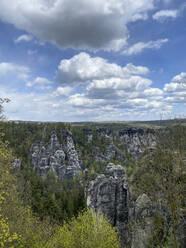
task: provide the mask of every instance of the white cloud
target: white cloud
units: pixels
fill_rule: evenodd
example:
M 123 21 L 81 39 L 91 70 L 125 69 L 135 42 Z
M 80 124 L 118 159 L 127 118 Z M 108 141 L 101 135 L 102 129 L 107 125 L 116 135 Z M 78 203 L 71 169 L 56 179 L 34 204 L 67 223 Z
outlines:
M 64 97 L 68 97 L 73 90 L 73 88 L 66 86 L 68 87 L 59 87 L 53 92 L 53 96 L 59 97 L 58 96 Z
M 145 42 L 147 43 L 143 42 L 140 42 L 133 45 L 125 49 L 122 53 L 126 55 L 131 55 L 135 54 L 133 55 L 140 53 L 145 50 L 148 49 L 160 49 L 162 45 L 168 42 L 168 39 L 158 39 L 160 40 Z
M 127 79 L 117 78 L 113 78 L 102 80 L 95 80 L 88 85 L 87 90 L 87 96 L 91 98 L 100 99 L 116 99 L 118 100 L 122 98 L 126 98 L 128 99 L 132 97 L 134 93 L 138 92 L 138 93 L 149 87 L 152 82 L 148 79 L 137 76 L 131 76 L 131 77 Z
M 27 86 L 32 87 L 28 90 L 32 93 L 25 92 L 29 89 L 22 88 L 21 92 L 17 93 L 16 86 L 14 87 L 12 83 L 10 88 L 0 86 L 1 97 L 7 97 L 11 99 L 11 103 L 7 104 L 5 108 L 5 114 L 11 119 L 35 120 L 50 121 L 71 121 L 94 120 L 114 120 L 149 119 L 158 119 L 162 113 L 167 115 L 170 114 L 174 106 L 183 105 L 186 101 L 186 91 L 185 84 L 180 83 L 186 78 L 186 72 L 183 72 L 173 78 L 170 83 L 165 85 L 163 90 L 152 87 L 152 81 L 145 76 L 149 72 L 148 68 L 129 64 L 123 67 L 116 64 L 112 64 L 105 60 L 98 57 L 92 57 L 84 53 L 76 56 L 76 62 L 71 63 L 73 58 L 65 61 L 66 64 L 70 63 L 71 67 L 67 67 L 68 81 L 72 83 L 70 86 L 65 85 L 49 91 L 44 94 L 34 88 L 47 89 L 50 87 L 54 88 L 56 85 L 46 78 L 41 77 L 37 77 L 33 80 L 27 81 Z M 9 75 L 11 70 L 15 70 L 16 64 L 5 64 L 0 63 L 0 76 L 4 73 Z M 83 61 L 87 61 L 89 66 L 84 63 L 78 63 L 82 55 L 85 56 Z M 75 84 L 76 81 L 80 82 L 84 80 L 82 84 Z M 71 79 L 70 74 L 76 75 Z M 82 68 L 76 66 L 82 64 Z M 93 67 L 93 71 L 88 69 Z M 100 74 L 103 69 L 103 75 Z
M 106 60 L 100 57 L 90 57 L 90 55 L 86 53 L 81 53 L 77 55 L 68 60 L 65 60 L 67 59 L 61 61 L 56 75 L 56 79 L 58 82 L 65 83 L 80 82 L 84 82 L 91 81 L 95 79 L 104 79 L 114 77 L 126 78 L 130 76 L 128 75 L 135 74 L 146 74 L 150 71 L 147 67 L 141 66 L 136 66 L 132 64 L 128 64 L 124 67 L 122 67 L 114 63 L 110 63 Z
M 44 121 L 65 121 L 69 120 L 68 115 L 69 108 L 65 105 L 67 104 L 61 100 L 56 99 L 49 94 L 33 93 L 34 92 L 27 93 L 29 92 L 17 92 L 15 88 L 4 87 L 0 86 L 1 97 L 8 97 L 11 101 L 7 104 L 4 107 L 5 113 L 5 117 L 6 115 L 8 119 L 15 120 L 21 120 Z M 61 116 L 63 116 L 63 120 L 62 118 Z
M 186 103 L 186 73 L 183 72 L 178 75 L 175 76 L 170 83 L 165 84 L 164 89 L 165 97 L 166 95 L 165 101 L 175 103 Z
M 16 65 L 18 64 L 10 63 L 9 63 L 4 62 L 0 63 L 0 77 L 6 76 L 12 74 L 17 75 L 15 76 L 21 79 L 26 80 L 29 76 L 30 71 L 28 67 L 24 66 Z
M 185 84 L 186 86 L 186 73 L 184 72 L 181 73 L 173 78 L 172 81 L 173 82 L 181 84 Z
M 35 78 L 33 81 L 31 81 L 27 82 L 26 85 L 28 87 L 32 87 L 34 86 L 40 89 L 50 89 L 51 87 L 51 81 L 50 81 L 46 78 L 40 77 Z
M 124 0 L 94 0 L 90 1 L 80 0 L 57 0 L 53 1 L 49 0 L 29 0 L 11 1 L 11 5 L 8 0 L 0 0 L 0 19 L 14 25 L 19 29 L 29 32 L 43 41 L 48 41 L 58 45 L 61 48 L 65 48 L 69 47 L 77 49 L 87 49 L 96 50 L 98 49 L 119 51 L 126 43 L 129 35 L 127 28 L 127 23 L 139 20 L 145 20 L 148 15 L 148 11 L 154 9 L 154 0 L 142 0 L 138 1 Z
M 110 119 L 121 115 L 118 113 L 131 113 L 131 110 L 138 114 L 142 112 L 146 115 L 148 113 L 161 111 L 166 112 L 170 111 L 170 105 L 163 102 L 163 91 L 157 88 L 151 88 L 152 81 L 144 77 L 149 71 L 148 67 L 140 66 L 135 66 L 132 64 L 128 64 L 123 67 L 114 63 L 110 63 L 106 60 L 99 57 L 92 57 L 86 53 L 81 53 L 69 59 L 60 61 L 56 77 L 57 81 L 66 84 L 71 83 L 72 88 L 80 83 L 82 93 L 71 94 L 67 100 L 67 105 L 78 110 L 76 112 L 87 113 L 92 113 L 91 118 L 100 118 L 94 116 L 96 112 L 98 116 L 102 114 L 102 118 L 108 118 L 110 110 Z M 94 110 L 94 113 L 91 112 Z
M 86 95 L 83 94 L 75 94 L 71 96 L 68 102 L 68 104 L 69 104 L 76 107 L 85 108 L 91 108 L 93 109 L 98 108 L 102 105 L 104 105 L 105 101 L 104 99 L 90 99 L 84 96 Z
M 158 97 L 163 95 L 163 91 L 161 89 L 155 88 L 148 88 L 146 89 L 145 89 L 143 93 L 145 94 L 143 95 L 150 97 L 154 96 L 158 96 Z
M 181 91 L 186 91 L 186 84 L 183 84 L 171 82 L 172 83 L 166 84 L 165 83 L 164 90 L 166 92 L 173 92 L 173 93 Z
M 24 34 L 26 35 L 22 35 L 18 37 L 18 38 L 13 41 L 16 43 L 25 42 L 29 42 L 33 40 L 33 36 L 32 35 L 28 35 Z
M 154 20 L 162 22 L 166 20 L 167 19 L 174 19 L 178 17 L 179 15 L 179 10 L 161 10 L 157 12 L 153 15 L 153 18 Z

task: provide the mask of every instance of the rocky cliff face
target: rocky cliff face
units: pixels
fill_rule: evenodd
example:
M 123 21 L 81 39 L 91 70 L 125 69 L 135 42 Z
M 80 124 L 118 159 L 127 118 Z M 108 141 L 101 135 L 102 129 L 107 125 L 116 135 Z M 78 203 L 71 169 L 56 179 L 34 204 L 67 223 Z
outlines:
M 103 213 L 109 220 L 112 225 L 117 227 L 122 239 L 122 242 L 127 242 L 127 228 L 126 226 L 128 222 L 128 208 L 127 204 L 128 200 L 127 178 L 125 169 L 122 166 L 109 163 L 106 170 L 105 174 L 98 175 L 95 180 L 89 181 L 86 190 L 87 202 L 87 206 L 94 209 L 97 213 Z
M 96 154 L 94 154 L 94 157 L 95 161 L 100 162 L 109 162 L 113 159 L 117 159 L 116 160 L 121 162 L 125 161 L 126 157 L 125 156 L 126 153 L 131 155 L 134 160 L 138 159 L 144 152 L 147 148 L 150 149 L 154 149 L 156 145 L 157 137 L 156 133 L 153 129 L 131 128 L 127 128 L 117 131 L 110 130 L 105 128 L 100 128 L 95 130 L 97 135 L 101 138 L 101 136 L 105 138 L 105 142 L 104 146 L 105 148 L 105 152 L 103 153 L 100 148 L 101 147 L 96 147 Z M 89 129 L 84 129 L 84 131 L 87 137 L 87 143 L 94 142 L 94 137 L 93 130 Z
M 153 214 L 153 209 L 152 204 L 150 200 L 146 194 L 141 194 L 137 199 L 132 210 L 130 217 L 130 221 L 132 225 L 131 236 L 131 248 L 143 248 L 148 247 L 152 235 L 153 227 L 153 218 L 152 220 Z
M 47 145 L 42 142 L 32 144 L 31 151 L 31 157 L 32 165 L 38 170 L 41 175 L 43 175 L 49 172 L 50 171 L 55 171 L 59 179 L 64 178 L 71 179 L 77 176 L 81 170 L 80 163 L 77 152 L 74 145 L 71 132 L 67 131 L 66 132 L 62 132 L 60 136 L 61 136 L 62 139 L 60 144 L 57 136 L 55 132 L 52 132 L 51 136 L 50 141 Z
M 138 197 L 138 198 L 133 204 L 133 206 L 129 206 L 130 198 L 126 172 L 122 166 L 109 163 L 106 169 L 105 174 L 98 175 L 95 179 L 88 181 L 86 189 L 87 206 L 93 209 L 99 213 L 103 213 L 109 220 L 112 225 L 117 227 L 119 233 L 121 238 L 121 247 L 125 247 L 138 248 L 145 248 L 148 242 L 151 237 L 152 225 L 152 210 L 150 201 L 148 197 L 144 194 Z M 131 224 L 136 228 L 131 229 Z
M 152 129 L 131 128 L 129 128 L 127 129 L 126 129 L 119 131 L 119 140 L 124 144 L 126 151 L 132 155 L 134 159 L 136 159 L 141 155 L 142 155 L 146 148 L 150 149 L 154 149 L 156 145 L 156 138 L 155 131 Z

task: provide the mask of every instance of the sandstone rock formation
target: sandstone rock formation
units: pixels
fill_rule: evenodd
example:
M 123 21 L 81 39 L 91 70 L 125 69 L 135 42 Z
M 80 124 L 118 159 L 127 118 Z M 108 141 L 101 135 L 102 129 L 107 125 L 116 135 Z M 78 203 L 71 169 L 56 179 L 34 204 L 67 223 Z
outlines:
M 15 169 L 20 169 L 21 167 L 21 160 L 16 158 L 11 164 Z
M 77 152 L 74 145 L 71 132 L 67 131 L 61 133 L 62 140 L 61 144 L 59 141 L 57 136 L 55 132 L 52 132 L 51 136 L 50 141 L 47 145 L 42 142 L 32 144 L 31 151 L 31 161 L 33 166 L 38 170 L 41 175 L 43 175 L 49 172 L 50 171 L 54 171 L 58 177 L 59 179 L 64 178 L 71 179 L 77 176 L 79 173 L 81 169 L 79 160 Z
M 130 197 L 127 178 L 126 171 L 122 166 L 109 163 L 106 169 L 105 174 L 97 175 L 96 179 L 89 180 L 86 187 L 86 192 L 87 206 L 97 212 L 105 215 L 109 220 L 112 225 L 117 227 L 119 233 L 121 238 L 121 247 L 142 248 L 146 248 L 151 236 L 153 225 L 152 219 L 153 213 L 152 209 L 151 202 L 147 195 L 143 194 L 139 196 L 132 206 L 129 205 Z
M 105 174 L 98 175 L 95 180 L 89 181 L 86 189 L 87 205 L 89 208 L 93 208 L 96 212 L 105 214 L 109 220 L 112 225 L 116 226 L 121 236 L 122 243 L 127 243 L 127 232 L 128 214 L 127 197 L 128 199 L 127 178 L 126 171 L 122 166 L 109 163 L 106 169 Z
M 114 131 L 106 128 L 99 128 L 93 131 L 93 129 L 84 128 L 83 130 L 87 137 L 87 143 L 94 142 L 94 133 L 104 137 L 106 142 L 104 143 L 105 150 L 104 154 L 101 148 L 96 146 L 96 153 L 94 156 L 95 161 L 100 162 L 110 162 L 110 160 L 115 159 L 118 161 L 122 162 L 126 160 L 126 153 L 130 154 L 134 160 L 138 159 L 144 152 L 147 148 L 151 150 L 156 147 L 157 137 L 156 133 L 154 129 L 140 128 L 136 128 L 130 127 L 132 128 L 126 128 L 118 131 Z
M 126 148 L 127 152 L 128 152 L 132 155 L 134 159 L 136 159 L 141 155 L 142 155 L 146 148 L 150 149 L 154 149 L 156 145 L 156 138 L 155 131 L 152 129 L 131 128 L 130 128 L 126 129 L 119 131 L 119 137 L 120 141 L 122 141 Z
M 132 230 L 131 235 L 132 237 L 131 248 L 147 248 L 151 237 L 153 226 L 153 221 L 152 216 L 153 218 L 153 212 L 152 205 L 150 200 L 146 194 L 141 194 L 137 199 L 135 203 L 133 215 L 130 216 L 130 220 L 132 224 Z

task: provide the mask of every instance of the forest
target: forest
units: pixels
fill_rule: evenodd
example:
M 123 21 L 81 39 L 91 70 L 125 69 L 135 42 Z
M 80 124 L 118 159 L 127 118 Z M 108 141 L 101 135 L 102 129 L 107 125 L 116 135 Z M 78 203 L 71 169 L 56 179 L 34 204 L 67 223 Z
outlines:
M 159 247 L 163 248 L 172 247 L 184 247 L 184 239 L 182 230 L 185 225 L 185 189 L 186 175 L 185 171 L 186 153 L 186 128 L 184 120 L 166 125 L 160 122 L 156 125 L 144 122 L 144 129 L 148 125 L 158 132 L 158 143 L 155 150 L 151 151 L 147 149 L 136 161 L 117 138 L 117 132 L 131 126 L 137 127 L 138 123 L 122 123 L 97 123 L 93 124 L 63 123 L 9 122 L 2 120 L 0 126 L 0 246 L 10 248 L 42 247 L 47 248 L 94 248 L 115 248 L 120 247 L 120 239 L 115 227 L 110 226 L 108 219 L 104 216 L 87 209 L 85 195 L 85 187 L 88 180 L 103 172 L 108 162 L 118 163 L 126 168 L 134 200 L 142 193 L 147 194 L 158 210 L 153 217 L 153 228 L 151 236 L 148 247 Z M 48 142 L 51 132 L 60 133 L 60 130 L 71 130 L 76 150 L 82 161 L 83 170 L 88 168 L 89 172 L 88 179 L 82 170 L 78 178 L 59 180 L 54 172 L 50 171 L 46 175 L 40 176 L 36 169 L 32 165 L 30 155 L 30 148 L 34 142 L 39 141 Z M 96 161 L 95 157 L 98 152 L 106 156 L 106 148 L 109 144 L 108 132 L 114 143 L 122 153 L 124 160 L 120 160 L 117 153 L 110 160 Z M 12 162 L 18 157 L 21 161 L 21 167 L 18 169 L 13 167 Z M 90 130 L 93 138 L 87 143 L 87 134 Z M 130 227 L 134 231 L 135 224 L 131 220 Z M 122 247 L 131 247 L 131 244 L 122 244 Z M 140 122 L 140 129 L 143 124 Z

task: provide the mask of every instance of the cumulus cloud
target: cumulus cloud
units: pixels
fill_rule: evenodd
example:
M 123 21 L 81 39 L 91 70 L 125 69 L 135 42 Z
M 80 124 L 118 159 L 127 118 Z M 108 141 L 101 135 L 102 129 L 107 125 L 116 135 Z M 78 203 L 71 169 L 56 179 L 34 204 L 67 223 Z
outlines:
M 87 90 L 87 96 L 91 98 L 106 99 L 104 98 L 110 99 L 110 98 L 119 100 L 121 98 L 128 98 L 132 97 L 135 92 L 140 92 L 147 88 L 152 82 L 148 79 L 137 76 L 131 76 L 131 77 L 127 79 L 119 78 L 113 78 L 102 80 L 95 80 L 88 85 Z
M 54 91 L 52 95 L 58 97 L 59 96 L 64 97 L 68 97 L 73 90 L 73 88 L 66 86 L 68 87 L 59 87 Z
M 179 15 L 179 10 L 161 10 L 157 12 L 153 15 L 153 18 L 154 20 L 162 22 L 166 20 L 167 19 L 174 19 L 178 17 Z
M 130 76 L 128 75 L 135 74 L 146 74 L 150 71 L 147 67 L 141 66 L 136 66 L 132 64 L 128 64 L 124 67 L 122 67 L 114 63 L 110 63 L 106 60 L 100 57 L 90 57 L 90 55 L 86 53 L 81 53 L 77 55 L 68 60 L 66 59 L 61 61 L 58 67 L 58 70 L 56 76 L 56 80 L 61 83 L 84 82 L 91 81 L 95 79 L 104 79 L 113 77 L 126 78 Z
M 57 87 L 53 90 L 46 91 L 45 94 L 34 90 L 35 88 L 46 89 L 50 87 L 54 88 L 56 85 L 46 78 L 41 77 L 37 77 L 33 80 L 27 81 L 27 86 L 30 86 L 30 93 L 23 89 L 19 94 L 12 86 L 5 91 L 0 85 L 1 96 L 9 97 L 12 101 L 5 109 L 8 116 L 12 119 L 63 121 L 92 120 L 109 120 L 140 119 L 144 118 L 149 119 L 158 119 L 161 113 L 170 114 L 174 105 L 185 103 L 186 93 L 185 85 L 180 83 L 185 78 L 186 74 L 183 72 L 173 78 L 169 84 L 165 84 L 164 89 L 154 88 L 151 80 L 147 78 L 149 69 L 142 66 L 136 66 L 129 64 L 123 67 L 117 64 L 111 63 L 99 57 L 91 57 L 85 53 L 81 53 L 68 60 L 65 60 L 65 64 L 69 64 L 72 66 L 66 68 L 66 77 L 67 83 Z M 0 75 L 5 72 L 0 65 Z M 81 61 L 77 63 L 78 59 L 82 59 L 82 64 Z M 88 62 L 87 66 L 83 61 Z M 79 84 L 82 80 L 83 84 Z M 102 69 L 104 73 L 101 74 Z M 72 74 L 76 76 L 71 77 Z
M 7 87 L 6 88 L 0 87 L 1 95 L 3 97 L 8 97 L 11 101 L 4 107 L 5 113 L 5 115 L 9 118 L 7 119 L 16 120 L 23 120 L 42 121 L 53 120 L 57 119 L 57 114 L 56 114 L 54 105 L 57 104 L 59 105 L 59 102 L 55 101 L 55 99 L 51 98 L 51 96 L 47 94 L 30 93 L 22 92 L 18 92 L 11 88 L 11 89 Z
M 166 92 L 172 92 L 174 93 L 182 91 L 186 91 L 186 84 L 183 84 L 171 82 L 172 83 L 166 84 L 165 83 L 164 90 Z
M 21 79 L 26 80 L 29 76 L 30 70 L 29 68 L 25 66 L 21 66 L 13 63 L 9 63 L 4 62 L 0 63 L 0 77 L 6 76 L 12 74 L 13 74 L 17 77 Z
M 28 87 L 36 87 L 40 89 L 50 89 L 51 87 L 51 81 L 50 81 L 46 78 L 42 77 L 38 77 L 36 78 L 32 81 L 27 82 L 26 85 Z
M 134 55 L 140 53 L 144 50 L 149 49 L 159 49 L 163 46 L 162 45 L 168 42 L 168 39 L 158 39 L 160 40 L 145 42 L 147 43 L 143 42 L 139 42 L 125 49 L 122 53 L 125 55 Z
M 33 36 L 32 35 L 28 35 L 24 34 L 26 35 L 22 35 L 18 37 L 18 38 L 13 41 L 16 43 L 25 42 L 29 42 L 33 40 Z
M 185 71 L 174 77 L 173 78 L 170 83 L 165 84 L 164 89 L 165 97 L 166 95 L 165 101 L 175 103 L 186 103 L 186 75 Z
M 69 105 L 76 109 L 77 113 L 82 110 L 86 113 L 91 113 L 90 120 L 117 120 L 126 118 L 129 119 L 139 119 L 143 117 L 141 116 L 146 116 L 146 118 L 159 118 L 161 112 L 168 114 L 172 108 L 170 104 L 162 101 L 150 100 L 147 98 L 132 98 L 134 99 L 126 98 L 124 99 L 120 98 L 119 100 L 110 98 L 111 99 L 96 99 L 92 98 L 92 99 L 88 98 L 85 94 L 76 94 L 71 96 L 68 102 Z
M 181 73 L 173 78 L 172 81 L 173 82 L 181 84 L 185 84 L 186 86 L 186 73 L 184 72 Z
M 107 111 L 111 111 L 115 115 L 122 112 L 127 112 L 131 109 L 137 113 L 141 111 L 145 112 L 158 110 L 158 107 L 165 112 L 168 111 L 168 104 L 163 104 L 163 91 L 157 88 L 151 88 L 152 81 L 145 77 L 149 72 L 149 68 L 142 66 L 136 66 L 132 64 L 128 64 L 123 67 L 114 63 L 110 63 L 106 60 L 100 57 L 92 57 L 86 53 L 81 53 L 69 59 L 63 60 L 60 62 L 56 76 L 56 80 L 64 85 L 69 84 L 73 87 L 81 82 L 82 93 L 71 94 L 67 100 L 67 104 L 78 111 L 82 109 L 89 112 L 94 109 L 96 113 L 100 112 L 104 117 Z M 62 87 L 62 92 L 65 90 Z
M 0 0 L 0 19 L 16 26 L 16 28 L 27 31 L 42 40 L 52 42 L 62 49 L 69 47 L 77 49 L 85 49 L 98 50 L 98 49 L 119 51 L 126 43 L 128 38 L 127 24 L 134 21 L 142 19 L 142 20 L 146 19 L 148 15 L 148 11 L 154 9 L 154 0 L 142 0 L 138 1 L 124 0 L 94 0 L 90 1 L 78 0 L 37 0 L 11 1 L 11 5 L 7 0 Z

